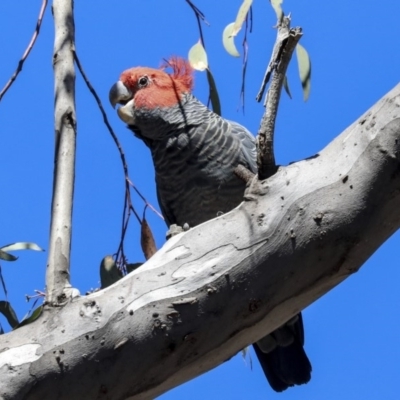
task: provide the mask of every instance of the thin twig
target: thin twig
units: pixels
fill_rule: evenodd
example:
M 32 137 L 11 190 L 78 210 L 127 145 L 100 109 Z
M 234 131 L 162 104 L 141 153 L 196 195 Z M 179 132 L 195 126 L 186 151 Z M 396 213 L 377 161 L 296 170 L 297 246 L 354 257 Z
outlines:
M 203 21 L 206 25 L 210 25 L 205 18 L 205 16 L 203 12 L 196 6 L 195 6 L 191 0 L 185 0 L 189 6 L 190 6 L 194 13 L 197 21 L 199 31 L 200 39 L 202 45 L 206 50 L 206 47 L 202 29 L 201 21 Z M 211 96 L 212 88 L 210 84 L 210 89 L 208 98 L 207 103 L 207 107 L 211 108 L 210 107 L 211 101 Z M 207 69 L 210 74 L 211 74 L 211 69 L 209 64 Z
M 290 24 L 290 17 L 284 17 L 281 22 L 277 27 L 277 39 L 274 46 L 273 51 L 260 88 L 259 92 L 256 97 L 256 101 L 260 102 L 263 96 L 266 87 L 272 74 L 280 60 L 281 55 L 284 47 L 286 43 L 285 42 L 289 36 Z
M 115 143 L 120 154 L 124 170 L 125 176 L 128 176 L 128 167 L 126 161 L 125 155 L 121 145 L 108 120 L 108 118 L 105 112 L 100 99 L 95 90 L 91 84 L 85 72 L 84 71 L 77 54 L 76 49 L 74 51 L 74 60 L 82 77 L 86 84 L 90 92 L 91 92 L 97 103 L 103 118 L 103 120 L 111 136 Z
M 266 109 L 262 119 L 257 138 L 257 158 L 258 176 L 260 180 L 266 179 L 275 173 L 277 169 L 275 161 L 273 145 L 275 124 L 279 103 L 281 93 L 287 70 L 291 57 L 296 46 L 302 35 L 301 28 L 290 28 L 290 16 L 285 16 L 278 25 L 278 32 L 271 59 L 268 66 L 259 92 L 256 99 L 260 101 L 263 95 L 266 85 L 272 75 L 272 80 L 266 97 L 264 105 Z
M 120 258 L 125 259 L 124 249 L 123 247 L 125 235 L 127 230 L 130 217 L 130 213 L 132 210 L 140 225 L 142 222 L 139 216 L 134 209 L 131 200 L 129 185 L 129 172 L 124 152 L 121 145 L 108 120 L 108 118 L 103 107 L 100 99 L 85 73 L 79 59 L 75 48 L 74 55 L 74 60 L 90 92 L 91 92 L 97 103 L 100 111 L 103 117 L 103 120 L 111 136 L 115 143 L 120 155 L 125 177 L 125 193 L 122 220 L 121 237 L 119 246 L 115 256 L 117 261 L 121 261 Z
M 245 22 L 245 31 L 243 40 L 242 45 L 243 49 L 243 53 L 242 76 L 242 82 L 241 86 L 240 97 L 242 105 L 242 110 L 244 114 L 245 108 L 245 81 L 247 68 L 248 58 L 248 49 L 247 34 L 252 31 L 252 8 L 251 6 L 248 14 L 247 14 Z
M 22 70 L 24 63 L 31 51 L 34 45 L 39 34 L 42 22 L 43 17 L 47 6 L 48 0 L 43 0 L 36 25 L 36 27 L 31 39 L 23 55 L 22 56 L 14 73 L 1 91 L 0 94 L 0 101 L 16 79 L 18 75 Z
M 164 218 L 161 213 L 156 210 L 145 198 L 139 191 L 133 183 L 129 178 L 127 178 L 128 182 L 136 192 L 142 199 L 145 203 L 145 207 L 149 207 L 152 211 L 162 219 L 164 220 Z
M 163 219 L 162 215 L 151 205 L 132 182 L 129 177 L 128 165 L 126 159 L 123 149 L 109 122 L 108 118 L 101 101 L 97 93 L 90 82 L 83 69 L 75 49 L 74 54 L 74 60 L 90 92 L 91 92 L 97 103 L 100 111 L 103 117 L 103 120 L 111 136 L 115 143 L 120 155 L 125 177 L 125 196 L 122 219 L 121 238 L 117 251 L 115 254 L 116 260 L 123 264 L 122 260 L 126 259 L 124 252 L 124 241 L 130 218 L 131 212 L 133 213 L 140 224 L 143 222 L 133 206 L 130 191 L 130 187 L 132 187 L 145 204 L 145 207 L 149 207 L 152 211 L 162 219 Z
M 252 6 L 250 6 L 249 13 L 249 33 L 252 33 L 253 29 L 253 10 Z
M 210 25 L 209 24 L 205 18 L 205 16 L 200 9 L 196 6 L 195 6 L 191 0 L 185 0 L 192 9 L 194 12 L 197 20 L 200 36 L 203 47 L 205 48 L 205 43 L 202 30 L 201 21 L 203 21 L 206 25 Z
M 77 66 L 89 90 L 95 98 L 101 113 L 103 117 L 103 120 L 119 151 L 127 183 L 132 187 L 145 204 L 147 206 L 157 215 L 162 219 L 164 219 L 162 216 L 147 200 L 141 193 L 129 178 L 128 167 L 123 149 L 120 143 L 109 122 L 105 111 L 100 99 L 95 90 L 88 79 L 85 73 L 75 50 L 74 55 Z M 140 223 L 140 217 L 139 220 Z

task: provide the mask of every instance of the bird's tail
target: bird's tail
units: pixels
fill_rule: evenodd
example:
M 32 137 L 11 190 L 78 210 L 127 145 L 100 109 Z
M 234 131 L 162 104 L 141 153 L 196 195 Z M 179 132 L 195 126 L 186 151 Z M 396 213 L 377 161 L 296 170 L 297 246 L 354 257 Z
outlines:
M 292 386 L 304 384 L 310 380 L 312 367 L 310 362 L 304 350 L 304 332 L 301 312 L 298 315 L 269 335 L 253 345 L 257 356 L 266 377 L 274 391 L 281 392 Z

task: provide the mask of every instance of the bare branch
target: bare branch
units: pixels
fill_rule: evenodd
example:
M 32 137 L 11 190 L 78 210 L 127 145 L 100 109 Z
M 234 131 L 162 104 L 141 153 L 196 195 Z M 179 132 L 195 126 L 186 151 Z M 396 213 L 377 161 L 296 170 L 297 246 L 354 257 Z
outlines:
M 128 177 L 128 182 L 139 196 L 140 197 L 141 197 L 144 202 L 146 207 L 148 207 L 159 217 L 163 220 L 164 220 L 164 218 L 160 212 L 146 200 L 146 199 L 140 192 L 131 180 Z
M 49 252 L 46 277 L 47 293 L 47 302 L 53 305 L 59 305 L 66 301 L 65 289 L 70 288 L 69 272 L 70 268 L 70 253 L 72 229 L 72 217 L 73 195 L 74 190 L 76 138 L 77 130 L 75 104 L 75 76 L 73 52 L 75 37 L 75 32 L 73 10 L 73 0 L 53 0 L 53 12 L 55 28 L 55 39 L 53 59 L 53 64 L 55 80 L 55 158 L 50 233 Z
M 191 0 L 185 0 L 187 3 L 191 8 L 195 14 L 198 25 L 199 31 L 200 36 L 203 47 L 205 48 L 205 43 L 202 30 L 201 21 L 208 25 L 210 24 L 206 21 L 205 16 L 200 9 L 196 6 L 195 6 Z
M 43 17 L 47 6 L 48 0 L 43 0 L 36 25 L 35 30 L 31 39 L 27 47 L 18 64 L 17 68 L 14 73 L 1 91 L 0 94 L 0 101 L 16 79 L 19 74 L 22 70 L 24 63 L 31 51 L 34 45 L 39 34 L 42 22 Z
M 246 16 L 245 25 L 245 30 L 244 37 L 242 43 L 243 52 L 242 71 L 242 80 L 240 93 L 240 97 L 242 105 L 243 114 L 245 109 L 245 84 L 247 67 L 248 59 L 248 47 L 249 49 L 247 38 L 247 34 L 252 32 L 253 21 L 252 12 L 252 7 L 250 7 L 249 12 Z
M 276 172 L 276 168 L 273 145 L 275 124 L 279 103 L 281 93 L 285 78 L 287 68 L 294 50 L 302 35 L 301 28 L 290 28 L 290 16 L 285 16 L 279 24 L 278 29 L 277 39 L 273 49 L 272 56 L 265 74 L 261 88 L 256 98 L 257 102 L 261 100 L 267 83 L 272 75 L 272 79 L 270 87 L 268 91 L 264 105 L 266 109 L 262 119 L 257 138 L 258 151 L 257 156 L 258 175 L 260 180 L 266 179 Z

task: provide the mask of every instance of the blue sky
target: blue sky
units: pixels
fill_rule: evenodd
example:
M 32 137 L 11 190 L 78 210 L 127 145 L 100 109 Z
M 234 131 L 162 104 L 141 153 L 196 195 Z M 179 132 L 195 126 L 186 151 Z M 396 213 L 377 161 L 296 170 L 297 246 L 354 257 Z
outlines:
M 162 400 L 179 399 L 325 399 L 397 399 L 400 352 L 399 333 L 400 276 L 398 252 L 400 237 L 398 232 L 373 255 L 359 272 L 304 310 L 306 349 L 313 366 L 312 380 L 309 384 L 277 394 L 270 389 L 253 353 L 251 370 L 240 354 L 216 369 L 161 396 Z M 307 103 L 303 103 L 295 59 L 291 64 L 288 75 L 293 101 L 283 94 L 276 130 L 276 160 L 282 165 L 314 155 L 400 81 L 400 55 L 398 49 L 400 4 L 397 0 L 361 1 L 338 0 L 333 2 L 287 0 L 283 5 L 286 12 L 292 11 L 293 25 L 303 26 L 304 36 L 301 42 L 311 56 L 313 70 L 311 96 Z M 108 103 L 108 91 L 124 69 L 137 65 L 157 67 L 163 57 L 174 55 L 186 56 L 189 48 L 200 39 L 192 10 L 182 1 L 130 0 L 102 1 L 75 2 L 76 32 L 76 48 L 84 69 L 99 94 L 128 159 L 131 179 L 150 203 L 157 207 L 153 168 L 148 151 L 123 125 Z M 1 170 L 0 246 L 17 241 L 34 241 L 47 250 L 53 165 L 53 84 L 52 59 L 54 28 L 49 7 L 46 13 L 39 38 L 19 77 L 0 103 L 1 139 Z M 115 253 L 119 240 L 124 188 L 122 170 L 118 153 L 104 125 L 96 104 L 78 74 L 76 96 L 78 124 L 77 171 L 75 194 L 72 253 L 72 284 L 82 292 L 99 286 L 99 264 L 104 255 Z M 210 26 L 204 26 L 205 40 L 211 66 L 221 99 L 223 116 L 241 123 L 256 134 L 264 107 L 254 101 L 275 39 L 275 17 L 267 0 L 254 0 L 254 29 L 249 38 L 249 63 L 246 84 L 246 107 L 244 115 L 240 110 L 241 60 L 230 57 L 221 47 L 222 28 L 234 20 L 241 0 L 223 1 L 194 0 L 195 4 L 205 13 Z M 0 89 L 13 72 L 32 35 L 41 1 L 0 2 Z M 1 264 L 9 294 L 9 298 L 20 318 L 31 308 L 23 296 L 43 287 L 47 253 L 20 252 L 18 262 Z M 133 218 L 125 245 L 130 262 L 144 260 L 139 245 L 139 227 Z M 154 213 L 148 211 L 147 216 L 159 247 L 163 245 L 166 226 Z M 204 102 L 208 99 L 205 73 L 196 73 L 195 95 Z M 140 214 L 143 209 L 143 202 L 134 195 L 134 205 Z M 5 328 L 7 323 L 0 316 L 0 321 Z

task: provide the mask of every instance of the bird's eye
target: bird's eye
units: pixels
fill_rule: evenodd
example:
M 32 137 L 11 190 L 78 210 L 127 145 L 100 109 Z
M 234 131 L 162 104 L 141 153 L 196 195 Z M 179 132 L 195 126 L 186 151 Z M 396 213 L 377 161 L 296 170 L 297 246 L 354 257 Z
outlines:
M 147 86 L 149 81 L 148 77 L 146 76 L 142 76 L 144 77 L 139 78 L 138 83 L 139 87 L 142 88 Z

